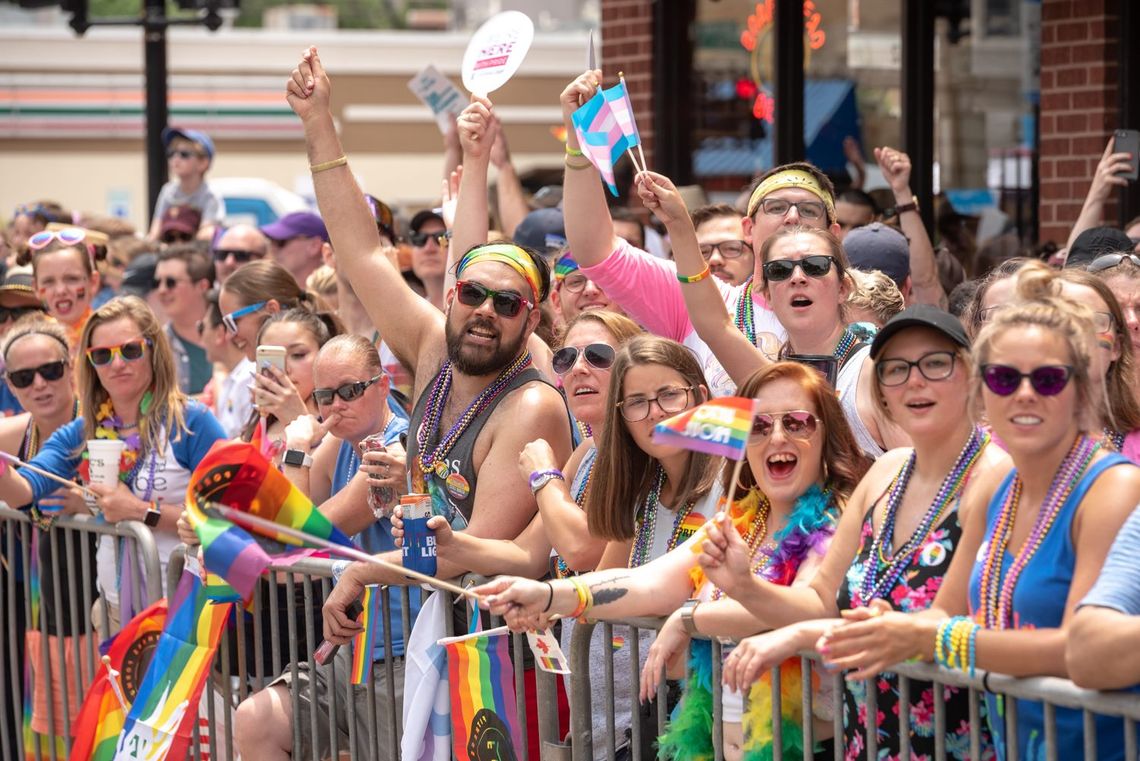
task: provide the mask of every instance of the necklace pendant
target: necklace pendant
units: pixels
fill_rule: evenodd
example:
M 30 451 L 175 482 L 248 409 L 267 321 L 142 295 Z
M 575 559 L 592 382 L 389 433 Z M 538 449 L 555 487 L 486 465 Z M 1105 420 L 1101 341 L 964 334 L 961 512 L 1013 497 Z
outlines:
M 446 460 L 441 460 L 434 464 L 433 470 L 436 476 L 441 479 L 446 479 L 450 473 L 450 468 Z

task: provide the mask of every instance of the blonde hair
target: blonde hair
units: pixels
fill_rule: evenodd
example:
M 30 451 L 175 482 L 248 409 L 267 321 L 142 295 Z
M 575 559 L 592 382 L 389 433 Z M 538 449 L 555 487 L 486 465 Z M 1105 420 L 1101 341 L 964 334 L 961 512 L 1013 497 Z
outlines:
M 64 360 L 70 363 L 71 351 L 68 333 L 62 324 L 55 320 L 45 318 L 42 314 L 34 316 L 30 315 L 17 321 L 4 338 L 0 350 L 0 354 L 7 364 L 7 359 L 12 346 L 18 341 L 29 336 L 42 335 L 53 339 L 58 342 L 64 353 Z
M 845 302 L 849 310 L 860 310 L 872 313 L 880 327 L 905 308 L 904 298 L 894 281 L 879 269 L 866 272 L 852 269 L 849 273 L 855 285 Z
M 327 265 L 322 265 L 312 272 L 306 280 L 306 289 L 311 292 L 323 297 L 336 296 L 337 292 L 337 282 L 336 271 Z
M 609 333 L 615 340 L 615 348 L 619 348 L 635 337 L 644 333 L 643 329 L 635 322 L 628 317 L 615 311 L 603 309 L 584 310 L 565 324 L 557 337 L 555 348 L 560 348 L 564 345 L 566 337 L 570 330 L 581 323 L 591 322 L 599 325 Z
M 140 453 L 158 445 L 169 430 L 173 430 L 173 440 L 178 440 L 187 429 L 185 421 L 186 396 L 179 389 L 172 350 L 160 323 L 148 305 L 137 296 L 129 295 L 113 299 L 95 311 L 88 320 L 80 336 L 78 354 L 84 359 L 78 363 L 78 391 L 81 408 L 84 412 L 84 440 L 95 438 L 97 410 L 110 397 L 102 385 L 94 368 L 84 355 L 91 346 L 92 334 L 96 328 L 123 318 L 131 320 L 148 343 L 146 354 L 152 368 L 151 405 L 146 411 L 140 410 L 139 427 L 141 442 Z

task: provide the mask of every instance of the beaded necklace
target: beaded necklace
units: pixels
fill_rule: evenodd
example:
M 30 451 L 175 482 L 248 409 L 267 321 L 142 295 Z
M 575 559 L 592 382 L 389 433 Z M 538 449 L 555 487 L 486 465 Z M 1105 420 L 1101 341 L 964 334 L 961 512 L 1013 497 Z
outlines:
M 660 503 L 660 493 L 665 483 L 665 471 L 658 463 L 653 485 L 639 513 L 635 533 L 635 541 L 631 551 L 628 563 L 629 568 L 639 567 L 649 562 L 651 549 L 655 533 L 655 525 Z M 677 546 L 683 524 L 693 508 L 692 500 L 678 510 L 675 518 L 671 536 L 666 551 L 671 551 Z
M 504 392 L 521 372 L 531 364 L 531 354 L 527 351 L 514 360 L 496 379 L 479 393 L 445 435 L 440 437 L 435 447 L 428 449 L 428 442 L 439 435 L 439 427 L 452 385 L 453 371 L 451 360 L 446 360 L 429 393 L 422 422 L 416 434 L 418 453 L 418 463 L 424 475 L 434 471 L 441 478 L 446 478 L 448 468 L 445 457 L 472 422 L 488 409 L 498 396 Z M 443 470 L 442 475 L 436 468 Z
M 593 437 L 591 426 L 576 419 L 574 422 L 582 440 Z
M 912 565 L 915 556 L 926 543 L 930 535 L 942 521 L 952 503 L 957 503 L 977 461 L 990 439 L 989 434 L 982 434 L 975 426 L 952 467 L 943 480 L 935 497 L 920 523 L 905 544 L 888 559 L 887 554 L 893 545 L 897 515 L 916 463 L 916 454 L 912 453 L 896 475 L 889 488 L 885 513 L 878 532 L 872 542 L 865 567 L 863 581 L 853 602 L 857 606 L 869 604 L 871 600 L 882 595 L 891 589 L 903 572 Z
M 754 307 L 752 295 L 753 291 L 753 276 L 749 276 L 744 285 L 736 305 L 734 317 L 734 324 L 746 337 L 752 345 L 756 346 L 756 339 L 754 321 Z
M 837 361 L 837 369 L 841 369 L 855 352 L 860 348 L 860 343 L 856 333 L 847 325 L 832 354 Z M 785 343 L 780 352 L 780 358 L 785 360 L 792 351 L 789 343 Z
M 1064 504 L 1101 446 L 1100 442 L 1083 435 L 1079 435 L 1058 469 L 1042 503 L 1030 534 L 1012 562 L 1003 579 L 1002 565 L 1016 519 L 1022 488 L 1020 474 L 1015 471 L 1013 479 L 997 518 L 994 530 L 987 547 L 981 575 L 980 594 L 985 627 L 993 629 L 1006 629 L 1012 626 L 1012 604 L 1014 591 L 1021 573 L 1039 548 Z
M 1125 432 L 1118 431 L 1106 426 L 1104 432 L 1105 444 L 1111 444 L 1115 452 L 1122 453 L 1125 437 Z
M 758 507 L 745 538 L 745 542 L 748 548 L 752 574 L 759 575 L 771 560 L 773 556 L 772 553 L 758 552 L 768 533 L 767 529 L 771 508 L 770 502 L 766 496 L 761 493 Z M 720 587 L 713 589 L 712 600 L 719 600 L 724 594 Z
M 584 509 L 592 483 L 593 471 L 596 460 L 596 449 L 594 454 L 585 465 L 585 473 L 574 496 L 574 500 L 578 507 Z M 557 555 L 555 562 L 555 574 L 557 578 L 568 578 L 579 574 L 570 569 L 561 555 Z

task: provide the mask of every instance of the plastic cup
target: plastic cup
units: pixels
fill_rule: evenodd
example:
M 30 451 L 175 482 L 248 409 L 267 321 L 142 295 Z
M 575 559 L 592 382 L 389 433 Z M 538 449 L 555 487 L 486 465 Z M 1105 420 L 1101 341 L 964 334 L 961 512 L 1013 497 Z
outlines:
M 368 503 L 377 519 L 391 517 L 394 508 L 397 503 L 397 494 L 394 488 L 387 486 L 376 486 L 370 481 L 368 499 Z M 378 451 L 386 451 L 386 447 L 383 442 L 383 433 L 375 433 L 362 440 L 360 445 L 363 452 Z
M 403 515 L 404 530 L 402 563 L 405 568 L 434 577 L 437 569 L 437 547 L 435 539 L 435 531 L 426 526 L 433 513 L 431 499 L 428 494 L 413 494 L 402 497 L 400 501 Z
M 112 485 L 118 481 L 120 472 L 120 463 L 122 454 L 125 447 L 125 442 L 113 439 L 95 439 L 86 441 L 89 455 L 90 483 Z

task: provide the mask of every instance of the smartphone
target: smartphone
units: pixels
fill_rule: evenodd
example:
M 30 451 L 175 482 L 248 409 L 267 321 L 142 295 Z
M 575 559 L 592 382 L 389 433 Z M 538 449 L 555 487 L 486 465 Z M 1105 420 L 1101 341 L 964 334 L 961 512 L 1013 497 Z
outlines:
M 273 345 L 259 345 L 256 350 L 256 364 L 259 371 L 268 366 L 272 366 L 278 368 L 281 372 L 285 372 L 285 363 L 286 351 L 285 347 Z
M 314 661 L 320 665 L 326 665 L 331 662 L 340 646 L 332 643 L 326 640 L 323 640 L 314 652 Z M 345 612 L 346 616 L 352 620 L 357 620 L 363 611 L 362 605 L 359 599 L 353 601 L 346 607 Z
M 1113 153 L 1131 153 L 1131 166 L 1127 172 L 1120 172 L 1116 175 L 1134 182 L 1140 175 L 1140 131 L 1128 129 L 1115 130 Z
M 818 355 L 788 354 L 785 359 L 803 364 L 812 368 L 821 374 L 833 388 L 836 383 L 838 368 L 838 361 L 834 356 L 828 355 Z

